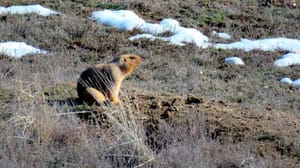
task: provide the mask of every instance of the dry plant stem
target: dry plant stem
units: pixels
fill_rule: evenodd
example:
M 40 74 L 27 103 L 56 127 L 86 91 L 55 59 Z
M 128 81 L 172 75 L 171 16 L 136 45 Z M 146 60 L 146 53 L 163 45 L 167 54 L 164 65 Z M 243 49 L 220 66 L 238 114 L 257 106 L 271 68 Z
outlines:
M 139 138 L 138 133 L 139 126 L 137 124 L 133 116 L 132 112 L 129 111 L 131 110 L 123 110 L 125 109 L 120 110 L 116 110 L 110 109 L 111 110 L 107 110 L 103 113 L 107 116 L 107 120 L 113 127 L 115 132 L 120 133 L 121 133 L 120 139 L 125 143 L 119 144 L 114 146 L 109 149 L 110 150 L 114 148 L 126 145 L 131 145 L 134 150 L 135 150 L 137 154 L 135 155 L 130 155 L 131 156 L 138 160 L 138 162 L 146 163 L 151 161 L 154 160 L 154 156 L 152 151 L 149 148 L 149 147 L 144 144 L 141 138 Z M 122 156 L 126 156 L 124 155 L 119 155 Z M 111 155 L 113 154 L 108 154 Z

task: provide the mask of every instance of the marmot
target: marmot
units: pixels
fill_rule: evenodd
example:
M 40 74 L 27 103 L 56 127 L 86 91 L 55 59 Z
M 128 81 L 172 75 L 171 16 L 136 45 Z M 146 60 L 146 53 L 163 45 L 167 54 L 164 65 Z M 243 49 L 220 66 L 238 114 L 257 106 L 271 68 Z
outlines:
M 107 101 L 112 104 L 118 104 L 120 101 L 118 97 L 122 81 L 124 80 L 124 78 L 131 74 L 134 69 L 139 65 L 141 61 L 141 57 L 133 54 L 128 54 L 126 55 L 122 55 L 116 58 L 109 63 L 105 64 L 97 64 L 89 68 L 82 72 L 79 79 L 77 83 L 77 91 L 79 99 L 89 104 L 96 102 L 100 104 Z

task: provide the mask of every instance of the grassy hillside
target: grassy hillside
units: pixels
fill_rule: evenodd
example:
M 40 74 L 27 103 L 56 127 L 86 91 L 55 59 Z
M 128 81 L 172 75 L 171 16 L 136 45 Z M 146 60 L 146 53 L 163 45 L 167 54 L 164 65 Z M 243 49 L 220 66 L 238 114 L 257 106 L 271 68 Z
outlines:
M 244 1 L 234 0 L 198 1 L 194 0 L 184 1 L 154 1 L 142 0 L 138 1 L 70 0 L 51 0 L 47 1 L 37 0 L 1 0 L 0 6 L 39 4 L 61 13 L 60 15 L 44 17 L 36 14 L 16 15 L 0 15 L 0 41 L 20 41 L 48 51 L 46 55 L 28 55 L 17 60 L 0 53 L 0 167 L 145 167 L 300 167 L 300 93 L 296 88 L 278 82 L 281 78 L 286 76 L 294 79 L 300 77 L 300 65 L 282 68 L 274 67 L 272 63 L 287 51 L 261 51 L 221 50 L 213 48 L 202 49 L 190 44 L 183 47 L 173 45 L 157 40 L 153 42 L 147 40 L 129 41 L 128 38 L 136 34 L 136 30 L 123 32 L 116 29 L 98 24 L 88 18 L 93 11 L 105 9 L 125 9 L 132 10 L 146 21 L 156 23 L 164 18 L 173 18 L 178 20 L 181 25 L 198 29 L 213 41 L 234 42 L 241 38 L 254 39 L 273 37 L 284 37 L 300 39 L 300 1 L 297 8 L 290 8 L 286 5 L 274 1 L 265 6 L 255 0 Z M 142 56 L 142 64 L 123 82 L 121 97 L 122 105 L 112 107 L 88 106 L 77 102 L 76 82 L 81 72 L 87 67 L 93 64 L 106 62 L 123 53 L 133 53 Z M 235 55 L 241 57 L 247 65 L 237 66 L 224 64 L 224 58 Z M 219 39 L 211 35 L 213 30 L 230 33 L 233 37 L 229 40 Z

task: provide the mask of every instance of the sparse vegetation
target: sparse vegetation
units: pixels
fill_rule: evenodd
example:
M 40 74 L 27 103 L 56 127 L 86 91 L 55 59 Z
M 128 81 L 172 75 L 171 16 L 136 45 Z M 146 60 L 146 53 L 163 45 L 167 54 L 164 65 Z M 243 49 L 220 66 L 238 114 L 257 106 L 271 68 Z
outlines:
M 107 9 L 111 9 L 118 10 L 125 9 L 128 7 L 124 5 L 120 5 L 116 3 L 98 3 L 94 1 L 87 1 L 84 5 L 88 7 L 99 8 Z
M 279 5 L 261 6 L 255 0 L 247 2 L 235 0 L 223 1 L 157 1 L 140 0 L 136 1 L 68 0 L 64 1 L 56 0 L 45 1 L 37 0 L 1 0 L 0 6 L 31 4 L 38 3 L 62 13 L 64 15 L 44 17 L 37 15 L 0 15 L 0 41 L 21 41 L 49 51 L 47 55 L 28 55 L 20 59 L 10 58 L 0 53 L 0 167 L 222 167 L 300 167 L 300 94 L 294 87 L 277 82 L 283 77 L 300 78 L 300 65 L 283 68 L 275 68 L 272 63 L 286 51 L 271 52 L 259 51 L 246 52 L 237 50 L 200 49 L 192 45 L 183 47 L 173 46 L 159 40 L 152 42 L 145 40 L 131 42 L 127 39 L 135 32 L 121 32 L 115 29 L 98 24 L 88 19 L 92 11 L 103 9 L 132 9 L 147 21 L 156 22 L 163 18 L 175 18 L 184 26 L 196 28 L 209 36 L 213 30 L 224 31 L 232 35 L 234 40 L 245 38 L 253 39 L 269 37 L 287 37 L 300 39 L 300 8 L 291 8 Z M 77 100 L 75 85 L 81 71 L 91 64 L 107 62 L 115 56 L 125 53 L 133 53 L 142 56 L 142 64 L 124 83 L 121 95 L 122 104 L 114 107 L 106 106 L 89 106 Z M 234 55 L 241 57 L 245 61 L 245 66 L 224 65 L 224 58 Z M 209 38 L 213 41 L 217 41 L 214 36 Z

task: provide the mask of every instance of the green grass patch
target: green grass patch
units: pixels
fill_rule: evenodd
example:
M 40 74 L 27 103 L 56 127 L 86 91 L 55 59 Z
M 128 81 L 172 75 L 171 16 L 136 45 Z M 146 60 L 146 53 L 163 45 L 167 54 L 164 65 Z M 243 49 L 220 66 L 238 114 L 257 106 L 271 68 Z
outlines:
M 1 103 L 9 103 L 9 101 L 15 97 L 15 94 L 13 90 L 4 89 L 0 89 L 0 97 Z
M 7 111 L 5 110 L 7 109 L 4 109 L 0 108 L 2 112 L 0 114 L 0 120 L 6 120 L 12 117 L 12 113 Z
M 65 84 L 61 85 L 58 85 L 54 87 L 48 88 L 46 88 L 43 92 L 47 99 L 52 100 L 60 99 L 64 99 L 72 97 L 76 97 L 77 93 L 76 92 L 76 88 L 73 86 Z
M 197 18 L 197 22 L 202 26 L 208 26 L 206 25 L 212 26 L 225 27 L 228 20 L 228 13 L 224 11 L 217 9 L 209 9 L 201 12 L 199 17 Z
M 4 89 L 0 89 L 0 112 L 1 110 L 0 115 L 0 120 L 4 120 L 9 119 L 12 115 L 12 113 L 8 111 L 9 107 L 9 102 L 16 96 L 14 91 L 12 90 Z
M 240 96 L 230 96 L 226 98 L 228 99 L 226 100 L 228 100 L 233 103 L 242 103 L 244 100 L 244 98 Z
M 195 10 L 195 8 L 188 6 L 183 6 L 178 10 L 180 17 L 186 16 L 186 17 L 194 19 L 200 26 L 212 26 L 225 27 L 227 22 L 229 22 L 229 17 L 228 19 L 229 14 L 225 11 L 218 9 L 209 9 L 199 10 Z
M 258 138 L 257 140 L 260 141 L 273 141 L 277 139 L 278 139 L 278 137 L 272 133 L 268 132 L 263 132 Z

